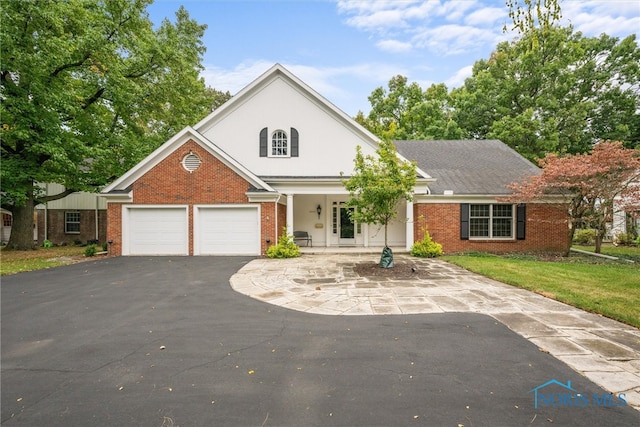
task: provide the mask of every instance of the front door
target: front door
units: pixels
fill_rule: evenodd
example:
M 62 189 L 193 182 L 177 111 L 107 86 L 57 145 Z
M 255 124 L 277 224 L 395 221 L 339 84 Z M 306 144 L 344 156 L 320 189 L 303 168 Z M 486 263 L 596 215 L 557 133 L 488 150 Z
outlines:
M 340 204 L 339 213 L 339 245 L 355 245 L 355 226 L 351 215 L 354 211 L 355 208 L 346 206 L 344 204 Z

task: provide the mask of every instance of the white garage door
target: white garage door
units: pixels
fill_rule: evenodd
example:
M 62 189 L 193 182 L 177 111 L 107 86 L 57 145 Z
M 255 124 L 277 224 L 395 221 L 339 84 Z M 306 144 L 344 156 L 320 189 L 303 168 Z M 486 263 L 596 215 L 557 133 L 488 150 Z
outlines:
M 128 209 L 122 222 L 126 222 L 126 227 L 123 231 L 123 239 L 129 244 L 123 248 L 123 254 L 128 255 L 188 255 L 188 236 L 187 213 L 186 207 L 170 207 L 138 208 L 132 207 Z
M 258 207 L 241 207 L 198 207 L 196 213 L 196 226 L 194 230 L 194 251 L 196 255 L 260 255 L 260 228 Z

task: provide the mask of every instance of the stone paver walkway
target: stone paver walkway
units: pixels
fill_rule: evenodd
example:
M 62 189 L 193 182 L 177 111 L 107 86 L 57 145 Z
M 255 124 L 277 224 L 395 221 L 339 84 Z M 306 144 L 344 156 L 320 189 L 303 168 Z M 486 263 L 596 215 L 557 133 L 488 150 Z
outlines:
M 640 411 L 640 330 L 613 320 L 572 307 L 537 294 L 492 280 L 437 259 L 422 259 L 400 254 L 394 255 L 395 260 L 414 263 L 417 269 L 429 272 L 428 277 L 405 280 L 370 279 L 358 276 L 353 270 L 356 263 L 379 261 L 379 254 L 349 254 L 304 255 L 299 258 L 278 260 L 265 258 L 252 261 L 231 277 L 231 287 L 238 292 L 268 303 L 304 312 L 329 315 L 395 315 L 425 313 L 466 312 L 482 313 L 492 316 L 514 331 L 612 393 L 625 393 L 628 403 Z

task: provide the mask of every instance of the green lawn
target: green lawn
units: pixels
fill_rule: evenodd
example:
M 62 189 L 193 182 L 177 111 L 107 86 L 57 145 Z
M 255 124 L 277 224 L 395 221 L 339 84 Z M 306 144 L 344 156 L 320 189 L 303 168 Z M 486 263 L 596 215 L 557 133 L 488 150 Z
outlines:
M 68 246 L 66 247 L 42 248 L 41 247 L 31 251 L 19 251 L 7 250 L 4 246 L 0 252 L 0 275 L 5 275 L 54 267 L 68 264 L 82 258 L 84 253 L 85 247 Z
M 572 256 L 566 259 L 542 260 L 535 257 L 498 256 L 485 254 L 466 254 L 468 255 L 444 256 L 443 259 L 469 270 L 508 284 L 523 288 L 591 312 L 600 314 L 640 328 L 640 265 L 623 262 L 606 261 L 586 256 Z
M 640 263 L 640 247 L 636 246 L 614 246 L 609 243 L 604 243 L 601 248 L 601 254 L 608 255 L 633 260 Z M 573 245 L 574 248 L 591 252 L 595 252 L 595 246 L 591 246 Z

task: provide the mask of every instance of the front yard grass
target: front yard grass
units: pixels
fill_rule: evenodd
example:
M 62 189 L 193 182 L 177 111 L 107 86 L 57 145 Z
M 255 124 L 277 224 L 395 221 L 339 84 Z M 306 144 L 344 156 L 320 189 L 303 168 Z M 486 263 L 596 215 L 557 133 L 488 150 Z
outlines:
M 443 259 L 464 268 L 499 281 L 529 290 L 587 311 L 602 315 L 640 328 L 640 265 L 621 261 L 609 261 L 587 256 L 571 256 L 567 258 L 558 258 L 550 260 L 533 256 L 500 256 L 476 253 L 466 255 L 444 256 Z
M 610 243 L 603 243 L 601 247 L 601 254 L 606 255 L 613 256 L 631 260 L 634 260 L 635 262 L 640 263 L 640 247 L 636 246 L 615 246 Z M 591 252 L 595 252 L 595 246 L 591 246 L 573 245 L 573 248 Z
M 0 252 L 0 275 L 6 275 L 54 267 L 68 264 L 79 257 L 83 257 L 85 248 L 76 246 L 65 246 L 61 247 L 45 248 L 40 247 L 31 251 L 21 251 L 9 250 L 4 246 Z

